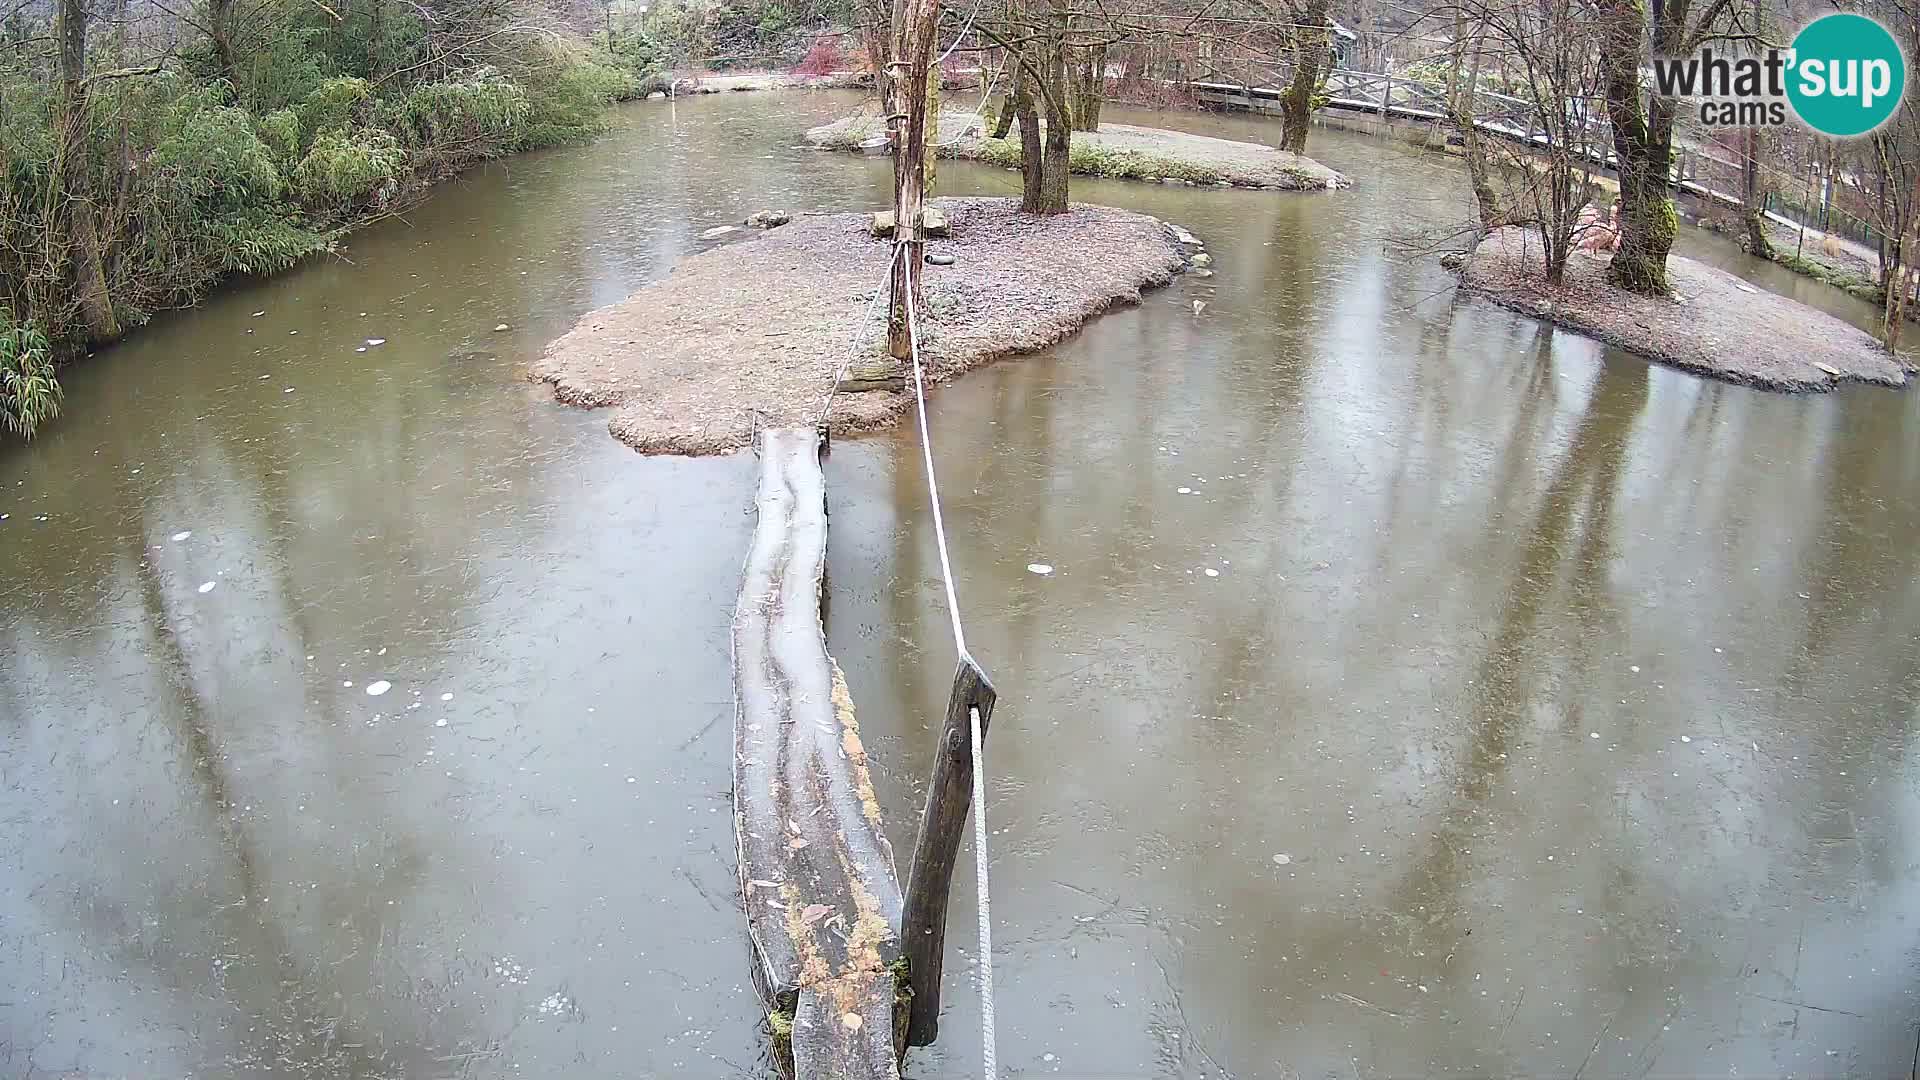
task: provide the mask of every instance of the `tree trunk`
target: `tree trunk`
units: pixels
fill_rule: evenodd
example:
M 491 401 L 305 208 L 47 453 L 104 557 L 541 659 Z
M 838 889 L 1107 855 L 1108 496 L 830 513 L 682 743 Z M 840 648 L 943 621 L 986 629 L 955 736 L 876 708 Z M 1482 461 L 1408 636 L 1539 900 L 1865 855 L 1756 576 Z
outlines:
M 1458 48 L 1468 40 L 1463 29 L 1464 17 L 1456 16 L 1454 38 L 1456 49 L 1450 75 L 1448 102 L 1452 122 L 1461 140 L 1482 236 L 1506 223 L 1500 208 L 1484 146 L 1481 142 L 1475 113 L 1478 77 L 1482 66 L 1481 35 L 1472 38 L 1473 62 L 1463 84 L 1461 80 L 1461 56 Z
M 1604 0 L 1600 44 L 1606 106 L 1612 130 L 1620 184 L 1621 238 L 1609 269 L 1609 279 L 1622 289 L 1651 296 L 1668 296 L 1667 259 L 1677 232 L 1678 219 L 1670 187 L 1673 111 L 1671 101 L 1654 94 L 1643 111 L 1640 98 L 1640 72 L 1647 28 L 1646 10 L 1641 0 Z
M 1749 252 L 1758 257 L 1771 261 L 1775 254 L 1766 229 L 1765 206 L 1768 193 L 1760 170 L 1761 134 L 1759 128 L 1752 128 L 1747 131 L 1745 143 L 1745 160 L 1742 173 L 1743 187 L 1742 193 L 1743 215 Z
M 88 130 L 85 70 L 87 0 L 60 0 L 55 23 L 59 46 L 60 92 L 56 116 L 60 131 L 51 180 L 59 202 L 52 215 L 55 237 L 63 236 L 70 261 L 68 269 L 90 340 L 101 342 L 118 338 L 120 331 L 106 277 L 95 202 Z M 59 251 L 59 245 L 51 245 L 49 251 Z
M 1044 214 L 1064 213 L 1068 209 L 1069 191 L 1069 170 L 1072 124 L 1065 41 L 1068 30 L 1068 14 L 1061 0 L 1054 0 L 1043 50 L 1039 90 L 1046 114 L 1044 146 L 1038 203 L 1033 212 Z
M 1073 131 L 1096 132 L 1099 126 L 1104 98 L 1107 46 L 1095 45 L 1077 51 L 1071 76 L 1071 94 L 1070 107 Z
M 1749 253 L 1772 262 L 1776 254 L 1767 235 L 1765 213 L 1768 191 L 1759 165 L 1762 143 L 1760 128 L 1749 128 L 1746 133 L 1744 162 L 1742 172 L 1742 201 Z M 1755 38 L 1765 38 L 1766 0 L 1756 0 L 1753 7 Z
M 921 158 L 922 186 L 923 198 L 931 198 L 935 189 L 937 150 L 940 139 L 942 104 L 942 77 L 940 64 L 932 62 L 930 54 L 926 77 L 925 103 L 926 131 Z
M 1021 165 L 1023 186 L 1022 211 L 1029 213 L 1043 213 L 1043 182 L 1044 159 L 1038 111 L 1032 92 L 1033 80 L 1023 76 L 1016 81 L 1012 108 L 1018 115 L 1022 150 Z
M 1011 68 L 1009 89 L 1001 92 L 1001 96 L 996 106 L 991 106 L 994 116 L 994 126 L 989 137 L 996 139 L 1003 139 L 1009 134 L 1016 115 L 1015 99 L 1021 91 L 1025 76 L 1016 56 L 1010 55 L 1005 62 Z
M 1883 320 L 1880 337 L 1889 350 L 1898 346 L 1904 321 L 1907 286 L 1906 258 L 1915 249 L 1916 239 L 1897 236 L 1886 245 L 1887 254 L 1883 276 Z
M 385 55 L 383 44 L 385 35 L 385 0 L 369 0 L 369 31 L 368 62 L 370 79 L 377 82 L 386 74 L 384 61 Z M 613 46 L 612 4 L 607 7 L 609 51 Z
M 232 19 L 235 0 L 208 0 L 208 24 L 210 40 L 220 67 L 220 75 L 239 90 L 236 59 L 232 39 Z
M 1071 126 L 1063 117 L 1050 117 L 1046 127 L 1044 157 L 1038 213 L 1047 214 L 1065 213 L 1069 207 L 1069 177 Z
M 1320 85 L 1322 69 L 1328 65 L 1330 56 L 1329 0 L 1306 0 L 1294 37 L 1293 60 L 1294 68 L 1288 88 L 1281 96 L 1282 125 L 1281 149 L 1298 154 L 1305 152 L 1315 97 Z
M 926 161 L 937 138 L 937 118 L 928 114 L 927 93 L 940 0 L 912 0 L 895 6 L 897 35 L 885 76 L 895 84 L 894 99 L 900 118 L 890 119 L 895 171 L 895 241 L 902 249 L 892 264 L 888 351 L 895 359 L 904 359 L 910 354 L 909 299 L 917 307 L 920 300 L 921 263 L 925 253 L 922 217 Z

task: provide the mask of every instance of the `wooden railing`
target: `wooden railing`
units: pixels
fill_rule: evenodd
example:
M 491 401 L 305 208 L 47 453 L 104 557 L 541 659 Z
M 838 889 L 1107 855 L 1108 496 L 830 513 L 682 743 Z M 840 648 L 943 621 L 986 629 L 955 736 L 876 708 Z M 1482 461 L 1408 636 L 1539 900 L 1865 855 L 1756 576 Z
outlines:
M 1445 88 L 1390 73 L 1338 68 L 1329 73 L 1323 91 L 1325 108 L 1438 125 L 1450 122 Z M 1206 77 L 1183 84 L 1202 104 L 1274 112 L 1290 78 L 1290 65 L 1280 62 L 1250 60 L 1236 62 L 1231 73 L 1216 69 Z M 1532 100 L 1476 88 L 1472 107 L 1476 125 L 1484 133 L 1539 150 L 1554 145 Z M 1737 195 L 1712 187 L 1711 175 L 1737 176 L 1741 166 L 1696 147 L 1676 147 L 1671 180 L 1679 190 L 1728 208 L 1739 209 L 1745 205 Z M 1573 154 L 1602 171 L 1615 173 L 1617 164 L 1603 102 L 1598 98 L 1569 98 L 1567 130 L 1579 140 Z M 1799 229 L 1802 223 L 1768 209 L 1762 211 L 1772 220 Z

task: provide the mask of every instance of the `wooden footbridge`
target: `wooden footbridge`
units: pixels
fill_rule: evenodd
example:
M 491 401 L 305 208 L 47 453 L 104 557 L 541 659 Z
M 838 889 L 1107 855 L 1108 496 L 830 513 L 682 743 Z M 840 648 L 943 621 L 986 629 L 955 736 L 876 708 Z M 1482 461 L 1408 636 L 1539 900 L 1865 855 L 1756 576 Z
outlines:
M 902 900 L 847 685 L 825 646 L 820 607 L 827 529 L 820 433 L 791 427 L 759 433 L 758 517 L 732 630 L 738 706 L 734 735 L 734 789 L 740 887 L 753 953 L 753 975 L 771 1017 L 776 1053 L 787 1072 L 805 1076 L 885 1077 L 896 1075 L 896 1044 L 904 1045 L 902 995 L 909 995 L 900 946 Z
M 848 686 L 826 648 L 820 612 L 827 527 L 821 432 L 813 428 L 778 428 L 759 432 L 758 522 L 749 551 L 732 631 L 737 703 L 734 733 L 734 794 L 740 892 L 752 949 L 753 977 L 767 1010 L 776 1056 L 786 1073 L 800 1077 L 895 1078 L 906 1046 L 931 1043 L 937 1027 L 947 893 L 975 778 L 970 727 L 977 710 L 983 737 L 995 692 L 971 657 L 961 656 L 912 869 L 911 889 L 902 897 Z
M 900 887 L 847 683 L 827 651 L 820 606 L 828 530 L 822 456 L 837 377 L 831 380 L 817 425 L 759 431 L 758 517 L 731 632 L 736 688 L 733 779 L 740 895 L 751 944 L 754 981 L 765 1005 L 776 1058 L 789 1077 L 897 1080 L 906 1047 L 930 1043 L 937 1034 L 949 885 L 971 805 L 975 832 L 985 1073 L 995 1075 L 982 745 L 995 700 L 994 688 L 965 648 L 928 432 L 917 318 L 924 240 L 923 197 L 932 150 L 927 97 L 940 0 L 897 0 L 892 60 L 887 64 L 890 135 L 895 151 L 894 254 L 887 268 L 888 354 L 911 371 L 933 519 L 957 657 L 956 671 L 906 890 Z M 841 375 L 853 361 L 866 328 L 863 320 Z

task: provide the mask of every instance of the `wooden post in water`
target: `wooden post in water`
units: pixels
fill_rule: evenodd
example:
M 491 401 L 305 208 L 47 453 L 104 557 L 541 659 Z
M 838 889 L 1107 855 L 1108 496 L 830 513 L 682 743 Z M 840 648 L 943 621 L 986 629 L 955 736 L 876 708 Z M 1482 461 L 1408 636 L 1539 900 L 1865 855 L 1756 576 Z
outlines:
M 908 1046 L 930 1045 L 937 1035 L 944 953 L 944 936 L 951 878 L 968 816 L 975 764 L 972 758 L 970 709 L 978 708 L 983 746 L 997 694 L 984 672 L 969 655 L 960 657 L 939 742 L 919 835 L 913 853 L 902 923 L 902 951 L 907 960 L 912 993 L 906 1039 Z
M 894 23 L 897 32 L 892 59 L 885 68 L 896 110 L 888 119 L 894 151 L 895 182 L 894 235 L 906 248 L 894 262 L 890 281 L 889 354 L 896 359 L 907 359 L 910 347 L 906 303 L 910 294 L 918 304 L 924 248 L 922 217 L 926 174 L 924 159 L 937 141 L 937 117 L 932 120 L 934 131 L 929 132 L 928 81 L 941 0 L 895 0 Z

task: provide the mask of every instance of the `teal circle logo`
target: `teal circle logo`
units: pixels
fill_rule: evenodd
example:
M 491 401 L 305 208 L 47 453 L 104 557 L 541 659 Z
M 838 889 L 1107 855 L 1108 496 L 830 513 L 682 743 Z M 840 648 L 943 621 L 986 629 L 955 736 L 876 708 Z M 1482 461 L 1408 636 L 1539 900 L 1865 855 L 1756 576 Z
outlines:
M 1898 41 L 1877 21 L 1855 13 L 1833 13 L 1813 20 L 1793 40 L 1792 70 L 1788 78 L 1787 95 L 1796 114 L 1808 125 L 1822 134 L 1838 137 L 1865 135 L 1885 123 L 1901 105 L 1905 89 L 1906 61 Z

